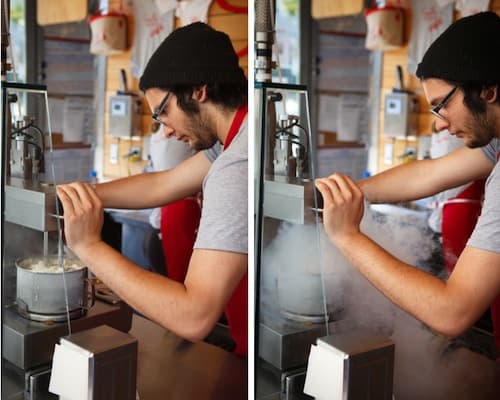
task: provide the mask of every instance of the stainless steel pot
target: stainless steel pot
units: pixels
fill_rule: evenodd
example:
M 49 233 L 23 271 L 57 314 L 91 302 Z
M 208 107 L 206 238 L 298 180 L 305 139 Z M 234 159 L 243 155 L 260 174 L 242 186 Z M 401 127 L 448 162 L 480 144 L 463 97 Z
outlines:
M 16 300 L 19 312 L 25 317 L 36 320 L 44 320 L 48 319 L 57 320 L 59 315 L 64 319 L 67 312 L 64 287 L 63 272 L 41 272 L 32 269 L 32 265 L 36 264 L 41 258 L 27 258 L 16 261 L 17 275 L 17 285 Z M 71 318 L 83 315 L 95 303 L 95 290 L 87 276 L 87 267 L 81 266 L 81 268 L 64 272 L 66 283 L 68 303 Z M 56 257 L 48 260 L 50 264 L 58 265 L 59 261 Z M 74 264 L 81 265 L 77 260 L 66 260 L 66 265 Z M 46 319 L 37 317 L 46 316 Z
M 333 292 L 332 288 L 337 287 L 337 275 L 330 273 L 321 274 L 311 266 L 301 268 L 300 266 L 294 269 L 290 268 L 287 270 L 283 268 L 277 280 L 278 299 L 281 312 L 289 319 L 314 323 L 323 323 L 325 320 L 325 311 L 328 315 L 330 320 L 335 319 L 343 305 L 341 294 Z M 326 292 L 324 297 L 323 294 L 324 288 Z

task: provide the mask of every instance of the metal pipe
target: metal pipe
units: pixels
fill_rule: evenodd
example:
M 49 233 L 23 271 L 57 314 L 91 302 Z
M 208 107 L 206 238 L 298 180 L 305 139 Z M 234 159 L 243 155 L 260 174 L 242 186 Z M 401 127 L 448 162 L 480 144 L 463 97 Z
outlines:
M 271 82 L 272 78 L 272 70 L 273 66 L 272 57 L 272 48 L 274 41 L 274 27 L 271 3 L 272 0 L 256 0 L 255 3 L 255 82 Z

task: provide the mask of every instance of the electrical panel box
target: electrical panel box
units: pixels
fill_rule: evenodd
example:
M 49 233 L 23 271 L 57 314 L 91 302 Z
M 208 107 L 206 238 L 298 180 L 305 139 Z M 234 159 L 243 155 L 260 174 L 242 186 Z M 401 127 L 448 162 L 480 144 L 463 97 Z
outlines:
M 385 96 L 384 119 L 384 135 L 392 137 L 404 137 L 417 135 L 418 129 L 418 100 L 415 94 L 401 92 L 403 93 L 390 93 Z
M 121 137 L 140 136 L 142 132 L 141 129 L 141 101 L 137 96 L 131 95 L 119 95 L 110 96 L 109 103 L 109 134 L 116 137 Z

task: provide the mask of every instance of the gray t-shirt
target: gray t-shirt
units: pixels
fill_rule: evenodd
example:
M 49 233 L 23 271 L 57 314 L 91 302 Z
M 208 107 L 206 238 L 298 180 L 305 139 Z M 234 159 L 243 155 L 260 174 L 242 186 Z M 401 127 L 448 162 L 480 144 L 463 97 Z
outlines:
M 479 219 L 467 245 L 485 250 L 491 251 L 496 253 L 500 253 L 500 206 L 499 202 L 500 196 L 500 164 L 497 160 L 500 149 L 500 139 L 495 138 L 486 146 L 482 149 L 486 157 L 495 165 L 486 182 L 485 189 L 485 196 L 484 201 Z
M 248 253 L 248 130 L 247 119 L 242 124 L 237 134 L 227 149 L 223 152 L 220 143 L 205 151 L 206 156 L 212 163 L 208 173 L 203 182 L 203 203 L 201 219 L 196 242 L 193 248 L 204 249 L 210 249 L 242 253 Z

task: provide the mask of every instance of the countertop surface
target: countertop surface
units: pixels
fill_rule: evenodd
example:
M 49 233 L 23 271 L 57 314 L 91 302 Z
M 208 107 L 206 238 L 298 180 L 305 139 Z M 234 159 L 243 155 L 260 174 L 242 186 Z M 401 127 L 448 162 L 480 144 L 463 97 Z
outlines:
M 213 399 L 222 400 L 226 399 L 235 400 L 247 398 L 247 359 L 236 356 L 212 345 L 203 342 L 191 343 L 180 338 L 162 328 L 156 324 L 140 316 L 134 315 L 130 334 L 138 339 L 139 344 L 138 353 L 138 364 L 137 387 L 140 400 L 157 400 L 161 399 L 178 400 L 194 399 L 199 400 L 206 400 Z
M 417 321 L 409 317 L 403 316 L 395 320 L 393 333 L 389 339 L 395 343 L 393 386 L 394 400 L 500 400 L 500 361 L 495 361 L 466 347 L 437 335 L 425 328 Z M 281 385 L 279 371 L 269 364 L 260 362 L 257 368 L 257 400 L 282 400 L 279 393 Z M 312 398 L 303 394 L 301 390 L 287 398 L 287 400 L 303 400 Z
M 463 400 L 495 400 L 500 399 L 500 362 L 496 362 L 478 353 L 463 347 L 456 348 L 443 346 L 443 342 L 438 338 L 425 338 L 417 336 L 412 340 L 412 336 L 407 336 L 407 343 L 396 340 L 396 350 L 394 376 L 394 394 L 395 400 L 440 400 L 444 399 Z
M 500 400 L 500 362 L 495 362 L 485 357 L 464 348 L 455 350 L 453 354 L 437 359 L 433 363 L 421 362 L 421 355 L 417 356 L 416 360 L 412 359 L 413 352 L 417 353 L 426 350 L 417 348 L 403 354 L 400 350 L 395 364 L 393 387 L 393 400 Z M 257 375 L 263 388 L 257 390 L 257 400 L 283 400 L 279 393 L 280 381 L 274 377 L 269 377 L 269 373 L 260 368 Z M 313 399 L 309 396 L 293 394 L 288 400 L 298 400 Z
M 247 359 L 236 356 L 212 345 L 203 342 L 191 343 L 178 337 L 154 323 L 138 315 L 134 315 L 131 329 L 129 333 L 138 340 L 137 383 L 137 389 L 140 400 L 195 400 L 238 400 L 247 398 Z M 7 368 L 2 368 L 2 399 L 11 400 L 25 400 L 24 385 L 24 376 Z M 47 392 L 49 374 L 47 375 L 46 388 L 41 392 L 37 392 L 35 399 L 48 400 L 58 397 Z

